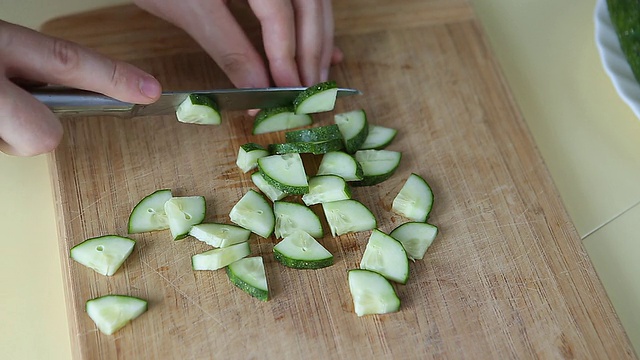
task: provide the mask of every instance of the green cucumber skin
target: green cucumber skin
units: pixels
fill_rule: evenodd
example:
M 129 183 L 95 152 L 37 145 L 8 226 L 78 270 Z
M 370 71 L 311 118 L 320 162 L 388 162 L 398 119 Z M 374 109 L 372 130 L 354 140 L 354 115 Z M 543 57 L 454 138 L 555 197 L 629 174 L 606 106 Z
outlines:
M 229 267 L 229 266 L 225 267 L 227 275 L 232 283 L 233 284 L 245 292 L 261 301 L 265 302 L 269 300 L 269 295 L 268 291 L 258 289 L 248 284 L 233 273 Z
M 328 81 L 326 82 L 319 83 L 308 88 L 302 92 L 294 99 L 293 104 L 294 109 L 296 108 L 303 102 L 311 96 L 316 94 L 330 89 L 337 88 L 337 83 L 334 81 Z
M 619 40 L 621 48 L 635 76 L 636 80 L 640 82 L 640 3 L 636 0 L 607 0 L 608 10 Z
M 194 93 L 189 95 L 190 100 L 192 104 L 197 105 L 201 105 L 209 107 L 213 109 L 218 112 L 219 112 L 219 108 L 216 102 L 210 97 L 204 94 L 200 94 Z
M 338 126 L 334 124 L 318 127 L 287 132 L 285 134 L 285 141 L 289 143 L 302 142 L 317 142 L 333 140 L 338 140 L 343 141 L 342 135 L 339 130 Z
M 264 121 L 275 115 L 286 112 L 292 113 L 295 109 L 291 106 L 285 106 L 283 107 L 277 107 L 265 109 L 260 110 L 256 116 L 254 122 L 254 127 Z
M 338 151 L 344 149 L 343 140 L 333 139 L 332 140 L 317 142 L 290 142 L 275 144 L 270 144 L 268 147 L 269 153 L 274 154 L 299 153 L 309 153 L 317 155 L 321 155 L 333 151 Z
M 267 183 L 276 188 L 290 195 L 303 195 L 309 192 L 308 186 L 289 186 L 283 185 L 279 182 L 273 179 L 261 170 L 259 172 Z
M 255 135 L 273 132 L 291 129 L 291 128 L 305 126 L 310 125 L 314 122 L 310 115 L 300 114 L 296 115 L 293 106 L 286 106 L 284 107 L 277 107 L 265 109 L 260 110 L 256 117 L 255 116 L 252 132 L 253 135 Z M 266 124 L 262 124 L 270 120 L 271 117 L 284 113 L 290 114 L 288 116 L 293 116 L 304 117 L 304 121 L 295 126 L 288 126 L 274 129 L 266 130 L 262 128 Z
M 259 144 L 249 142 L 251 143 L 248 143 L 241 145 L 241 147 L 246 153 L 257 150 L 261 150 L 266 151 L 267 149 L 263 146 Z
M 283 254 L 278 251 L 274 249 L 274 258 L 283 265 L 287 267 L 298 269 L 318 269 L 327 267 L 333 265 L 334 261 L 333 256 L 324 259 L 312 261 L 306 260 L 299 260 L 287 259 Z

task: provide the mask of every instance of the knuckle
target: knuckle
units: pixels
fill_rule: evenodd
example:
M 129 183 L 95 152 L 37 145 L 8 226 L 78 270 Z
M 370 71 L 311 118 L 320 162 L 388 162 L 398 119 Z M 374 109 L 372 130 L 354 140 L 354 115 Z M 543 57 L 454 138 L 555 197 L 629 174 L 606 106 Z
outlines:
M 226 74 L 236 74 L 241 73 L 246 70 L 247 65 L 249 62 L 249 58 L 246 54 L 240 53 L 229 53 L 221 56 L 220 58 L 219 65 Z
M 76 70 L 79 66 L 81 56 L 79 47 L 72 43 L 65 40 L 54 38 L 52 42 L 51 49 L 52 64 L 56 67 L 56 71 L 62 74 L 68 74 Z

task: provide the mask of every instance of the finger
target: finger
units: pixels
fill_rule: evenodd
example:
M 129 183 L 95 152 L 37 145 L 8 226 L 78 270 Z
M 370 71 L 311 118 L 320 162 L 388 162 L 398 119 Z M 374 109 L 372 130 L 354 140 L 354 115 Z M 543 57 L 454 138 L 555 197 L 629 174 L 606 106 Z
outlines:
M 293 0 L 295 12 L 297 33 L 296 48 L 298 68 L 303 85 L 310 86 L 318 82 L 321 76 L 321 64 L 324 30 L 324 25 L 322 3 L 318 1 L 302 0 Z
M 123 62 L 110 59 L 91 50 L 67 41 L 43 35 L 35 31 L 15 25 L 0 22 L 0 54 L 5 65 L 5 74 L 9 77 L 18 77 L 99 92 L 122 101 L 137 103 L 149 103 L 157 100 L 161 92 L 161 86 L 155 78 L 134 66 Z
M 269 63 L 270 72 L 274 81 L 277 86 L 300 86 L 301 84 L 295 59 L 296 51 L 296 40 L 294 14 L 293 8 L 290 0 L 274 0 L 270 1 L 260 0 L 250 0 L 249 4 L 261 25 L 264 46 Z
M 0 84 L 0 105 L 2 121 L 0 121 L 0 151 L 13 155 L 24 156 L 31 156 L 50 152 L 58 145 L 62 137 L 63 129 L 58 119 L 41 103 L 24 90 L 6 79 L 1 79 Z
M 344 54 L 341 49 L 336 46 L 335 45 L 331 56 L 331 65 L 336 65 L 342 62 L 344 58 Z
M 329 76 L 329 71 L 334 50 L 334 26 L 332 5 L 331 0 L 322 0 L 323 27 L 322 48 L 320 68 L 320 81 L 327 81 Z

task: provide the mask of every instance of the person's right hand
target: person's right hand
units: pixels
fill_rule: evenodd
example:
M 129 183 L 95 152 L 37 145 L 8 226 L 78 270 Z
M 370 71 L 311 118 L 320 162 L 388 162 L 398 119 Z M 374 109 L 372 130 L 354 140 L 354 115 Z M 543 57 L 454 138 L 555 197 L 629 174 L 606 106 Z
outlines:
M 49 37 L 32 30 L 0 20 L 0 151 L 13 155 L 30 156 L 49 152 L 57 146 L 62 136 L 62 127 L 58 119 L 44 106 L 16 83 L 23 81 L 61 85 L 98 92 L 125 102 L 145 104 L 153 102 L 158 99 L 161 93 L 161 86 L 155 78 L 130 64 L 110 59 L 86 48 L 64 40 Z

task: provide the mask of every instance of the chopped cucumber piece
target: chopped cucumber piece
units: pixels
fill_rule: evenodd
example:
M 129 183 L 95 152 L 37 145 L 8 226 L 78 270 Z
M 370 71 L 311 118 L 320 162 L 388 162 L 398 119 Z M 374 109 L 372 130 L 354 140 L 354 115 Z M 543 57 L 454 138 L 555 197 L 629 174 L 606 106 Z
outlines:
M 158 190 L 143 198 L 133 209 L 130 215 L 128 223 L 128 233 L 131 234 L 168 229 L 169 227 L 168 219 L 164 209 L 165 202 L 171 198 L 172 194 L 170 189 L 161 189 L 163 190 Z
M 205 243 L 214 247 L 225 247 L 239 243 L 248 241 L 252 232 L 241 227 L 229 224 L 213 223 L 202 223 L 193 226 L 189 232 L 189 235 Z
M 319 175 L 309 179 L 309 193 L 303 195 L 302 198 L 303 202 L 308 206 L 316 204 L 334 201 L 349 199 L 351 198 L 351 192 L 347 184 L 343 178 L 335 175 Z
M 176 111 L 176 116 L 179 122 L 187 123 L 213 125 L 217 125 L 221 123 L 221 116 L 217 106 L 214 100 L 207 96 L 202 94 L 191 94 L 179 105 Z
M 322 238 L 324 234 L 320 220 L 313 210 L 302 204 L 282 201 L 276 201 L 274 204 L 275 226 L 275 237 L 280 238 L 286 237 L 294 232 L 300 230 L 305 232 L 315 238 Z
M 286 131 L 285 136 L 286 142 L 317 142 L 333 140 L 343 140 L 341 132 L 336 124 L 332 124 L 330 125 L 317 127 L 287 132 Z
M 393 287 L 389 281 L 379 274 L 371 271 L 359 269 L 353 269 L 348 272 L 348 277 L 349 287 L 352 297 L 356 314 L 359 316 L 374 314 L 384 314 L 398 311 L 400 307 L 400 300 L 395 292 Z
M 107 295 L 101 297 L 95 298 L 87 301 L 85 306 L 88 315 L 94 322 L 99 330 L 106 335 L 111 335 L 142 314 L 147 311 L 148 306 L 147 301 L 136 297 L 121 295 Z
M 422 222 L 408 222 L 397 227 L 388 235 L 401 242 L 410 260 L 422 259 L 438 233 L 438 229 L 436 226 Z
M 399 241 L 375 228 L 371 234 L 360 263 L 360 268 L 377 272 L 388 279 L 402 284 L 406 284 L 409 274 L 409 263 L 406 251 Z
M 249 257 L 238 260 L 228 265 L 226 271 L 229 278 L 232 283 L 250 295 L 262 301 L 267 301 L 269 293 L 263 258 L 259 256 L 254 257 Z
M 306 173 L 300 155 L 296 153 L 289 153 L 291 154 L 272 155 L 258 159 L 258 166 L 260 172 L 268 183 L 280 190 L 290 194 L 301 195 L 308 192 L 308 185 Z
M 233 207 L 230 212 L 230 218 L 232 222 L 262 237 L 267 238 L 274 232 L 275 220 L 273 210 L 270 204 L 264 197 L 254 190 L 250 189 Z
M 308 88 L 297 96 L 293 103 L 296 114 L 309 114 L 334 110 L 338 89 L 335 81 L 328 81 L 314 85 Z
M 359 181 L 363 179 L 363 171 L 361 166 L 352 155 L 346 153 L 341 151 L 334 152 L 329 152 L 323 155 L 322 159 L 318 168 L 317 175 L 336 175 L 341 177 L 346 181 Z
M 299 127 L 311 125 L 313 121 L 311 116 L 304 114 L 296 114 L 293 107 L 276 107 L 278 108 L 263 109 L 257 114 L 254 121 L 253 134 L 255 135 L 291 129 Z
M 287 267 L 299 269 L 317 269 L 326 267 L 333 264 L 333 255 L 309 234 L 303 231 L 296 231 L 286 237 L 273 247 L 275 259 Z
M 343 136 L 346 152 L 351 153 L 355 153 L 362 146 L 368 135 L 369 127 L 365 111 L 361 109 L 335 115 L 334 120 Z
M 206 204 L 204 196 L 189 196 L 187 197 L 173 197 L 165 202 L 164 208 L 168 218 L 169 227 L 174 240 L 179 240 L 185 238 L 188 234 L 192 226 L 200 223 L 204 220 L 206 209 Z
M 263 175 L 258 171 L 251 174 L 251 179 L 254 184 L 263 193 L 273 202 L 285 198 L 288 194 L 275 187 L 266 181 Z
M 393 201 L 391 210 L 395 213 L 417 222 L 425 222 L 430 214 L 432 208 L 434 197 L 431 189 L 427 182 L 419 175 L 412 173 L 408 178 L 403 186 Z
M 270 144 L 268 147 L 270 153 L 275 154 L 300 153 L 309 153 L 318 155 L 333 151 L 338 151 L 344 148 L 344 144 L 342 140 L 335 139 L 331 140 L 314 142 L 291 142 L 275 144 Z
M 363 173 L 363 179 L 353 185 L 362 186 L 369 186 L 378 184 L 386 180 L 393 175 L 399 165 L 402 155 L 400 152 L 385 150 L 360 150 L 355 153 L 355 159 L 359 162 L 362 167 Z
M 236 163 L 236 165 L 245 173 L 256 168 L 257 166 L 257 160 L 262 157 L 269 155 L 269 152 L 262 146 L 258 144 L 253 143 L 242 144 L 239 150 Z
M 135 245 L 135 241 L 129 238 L 113 235 L 108 235 L 88 239 L 70 249 L 70 257 L 79 263 L 94 270 L 100 274 L 108 276 L 112 276 L 120 267 L 131 253 Z
M 393 140 L 397 134 L 397 130 L 392 128 L 369 124 L 368 134 L 364 142 L 360 147 L 359 150 L 375 149 L 377 150 L 382 149 L 389 145 Z
M 250 246 L 248 242 L 244 242 L 224 247 L 214 249 L 198 254 L 192 256 L 192 266 L 193 270 L 217 270 L 226 267 L 234 262 L 246 257 L 250 254 Z
M 372 212 L 357 200 L 351 199 L 323 203 L 322 206 L 333 237 L 352 232 L 371 230 L 377 226 L 377 222 Z

